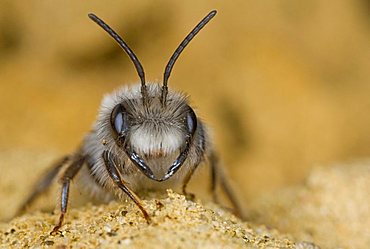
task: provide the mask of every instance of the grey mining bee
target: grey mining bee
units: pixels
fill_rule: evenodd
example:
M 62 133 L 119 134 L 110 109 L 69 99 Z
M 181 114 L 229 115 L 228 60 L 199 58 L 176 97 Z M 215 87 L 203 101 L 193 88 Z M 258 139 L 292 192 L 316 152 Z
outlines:
M 143 67 L 136 56 L 123 39 L 104 22 L 94 14 L 87 15 L 111 36 L 127 54 L 133 63 L 142 83 L 131 87 L 121 88 L 111 94 L 105 96 L 102 102 L 97 119 L 92 129 L 85 137 L 81 145 L 77 151 L 64 157 L 54 165 L 37 183 L 34 190 L 21 207 L 21 212 L 50 186 L 54 179 L 59 175 L 62 184 L 61 197 L 61 210 L 59 221 L 51 233 L 57 232 L 61 228 L 67 210 L 71 180 L 75 178 L 97 196 L 105 200 L 128 197 L 133 201 L 141 211 L 146 220 L 150 223 L 150 217 L 135 192 L 145 189 L 164 189 L 181 185 L 183 194 L 191 196 L 186 190 L 187 185 L 199 164 L 207 159 L 210 163 L 211 175 L 211 190 L 215 198 L 216 181 L 220 179 L 220 185 L 237 210 L 236 200 L 229 188 L 225 178 L 219 169 L 217 156 L 212 148 L 206 127 L 191 108 L 185 95 L 168 89 L 168 81 L 174 64 L 183 50 L 194 37 L 216 14 L 215 9 L 201 20 L 179 45 L 171 57 L 165 69 L 164 74 L 163 84 L 146 84 Z

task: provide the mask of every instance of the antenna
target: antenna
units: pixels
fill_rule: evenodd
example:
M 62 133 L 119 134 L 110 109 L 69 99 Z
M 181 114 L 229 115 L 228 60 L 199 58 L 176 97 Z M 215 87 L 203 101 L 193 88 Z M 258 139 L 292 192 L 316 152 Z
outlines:
M 108 33 L 120 46 L 127 54 L 133 63 L 139 76 L 141 80 L 141 92 L 144 100 L 144 104 L 148 99 L 148 95 L 146 86 L 145 81 L 145 75 L 144 70 L 140 62 L 137 57 L 124 40 L 109 26 L 102 20 L 94 14 L 89 12 L 88 17 L 96 23 Z
M 162 89 L 162 95 L 161 97 L 162 105 L 165 105 L 168 91 L 168 79 L 170 76 L 174 64 L 178 58 L 181 53 L 188 44 L 197 34 L 217 13 L 217 11 L 213 10 L 197 24 L 193 30 L 187 35 L 174 52 L 166 66 L 164 74 L 163 84 Z

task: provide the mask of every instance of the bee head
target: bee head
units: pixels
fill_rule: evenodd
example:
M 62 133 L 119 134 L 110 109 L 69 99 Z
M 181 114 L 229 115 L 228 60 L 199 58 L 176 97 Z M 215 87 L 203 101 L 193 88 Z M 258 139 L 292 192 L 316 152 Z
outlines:
M 180 168 L 187 158 L 197 126 L 197 118 L 195 113 L 189 105 L 184 97 L 175 93 L 169 92 L 168 87 L 168 80 L 174 65 L 183 50 L 205 25 L 218 13 L 214 9 L 196 25 L 193 29 L 183 40 L 172 55 L 165 68 L 163 81 L 163 85 L 146 85 L 144 69 L 137 57 L 122 38 L 102 20 L 92 13 L 88 15 L 91 19 L 107 32 L 120 46 L 127 54 L 133 63 L 141 81 L 140 90 L 136 89 L 131 89 L 124 93 L 128 95 L 123 97 L 118 101 L 116 101 L 111 112 L 110 119 L 111 132 L 116 144 L 124 150 L 131 160 L 145 175 L 154 180 L 159 181 L 163 181 L 169 178 Z M 171 164 L 167 172 L 163 178 L 156 178 L 144 159 L 143 154 L 146 158 L 151 157 L 162 157 L 174 152 L 179 150 L 179 154 L 175 161 Z
M 161 98 L 161 87 L 157 84 L 150 84 L 147 89 L 148 91 L 148 101 L 144 104 L 140 98 L 123 98 L 113 109 L 110 116 L 111 133 L 117 145 L 125 149 L 130 147 L 138 153 L 150 157 L 156 157 L 165 156 L 181 149 L 186 142 L 188 137 L 193 137 L 197 127 L 197 118 L 195 113 L 192 108 L 188 105 L 186 97 L 181 93 L 170 92 L 168 96 L 166 105 L 162 105 Z M 135 88 L 126 91 L 131 91 L 135 92 Z

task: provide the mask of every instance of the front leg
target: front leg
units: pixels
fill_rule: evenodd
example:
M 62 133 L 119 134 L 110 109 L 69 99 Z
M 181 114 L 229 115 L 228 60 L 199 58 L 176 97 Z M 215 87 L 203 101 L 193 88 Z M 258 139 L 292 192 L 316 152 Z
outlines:
M 102 155 L 105 165 L 109 175 L 115 184 L 117 186 L 127 194 L 132 201 L 136 204 L 143 214 L 144 218 L 146 219 L 147 223 L 150 223 L 150 218 L 147 212 L 144 208 L 139 197 L 130 189 L 126 186 L 127 183 L 122 179 L 118 170 L 116 166 L 114 155 L 108 151 L 104 151 Z
M 206 140 L 205 131 L 202 123 L 200 121 L 198 124 L 197 134 L 193 142 L 193 145 L 195 148 L 197 160 L 195 161 L 194 165 L 192 165 L 187 173 L 184 178 L 182 184 L 182 192 L 186 197 L 187 198 L 194 201 L 195 195 L 186 191 L 187 186 L 193 175 L 196 170 L 201 162 L 203 161 L 205 153 Z
M 188 199 L 192 201 L 194 201 L 195 197 L 196 196 L 192 193 L 187 192 L 187 190 L 186 189 L 188 184 L 197 168 L 199 164 L 199 163 L 191 167 L 190 171 L 186 174 L 182 184 L 182 194 Z
M 61 202 L 61 212 L 58 223 L 54 228 L 51 233 L 52 234 L 56 234 L 62 226 L 67 209 L 69 197 L 69 192 L 70 182 L 76 175 L 82 167 L 85 160 L 84 156 L 80 154 L 76 154 L 78 155 L 75 155 L 71 164 L 69 165 L 64 173 L 61 178 L 62 185 Z
M 70 160 L 70 156 L 69 155 L 62 158 L 58 161 L 52 165 L 44 175 L 38 180 L 33 188 L 32 192 L 30 194 L 17 211 L 16 216 L 20 216 L 19 215 L 24 213 L 28 206 L 32 205 L 33 202 L 42 194 L 47 191 L 60 171 L 66 163 Z

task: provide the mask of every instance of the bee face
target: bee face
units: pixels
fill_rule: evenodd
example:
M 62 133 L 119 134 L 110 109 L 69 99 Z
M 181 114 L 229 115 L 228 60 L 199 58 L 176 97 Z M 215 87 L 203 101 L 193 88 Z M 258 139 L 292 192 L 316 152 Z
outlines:
M 148 86 L 148 100 L 145 104 L 141 98 L 135 98 L 128 93 L 136 92 L 134 88 L 123 91 L 121 96 L 116 96 L 116 103 L 111 103 L 113 108 L 109 116 L 110 130 L 111 135 L 116 145 L 128 155 L 134 151 L 142 160 L 156 158 L 161 158 L 181 153 L 182 150 L 188 146 L 189 140 L 192 140 L 197 127 L 197 118 L 195 113 L 192 108 L 188 105 L 186 97 L 181 93 L 170 92 L 164 106 L 161 101 L 161 86 L 153 83 Z

